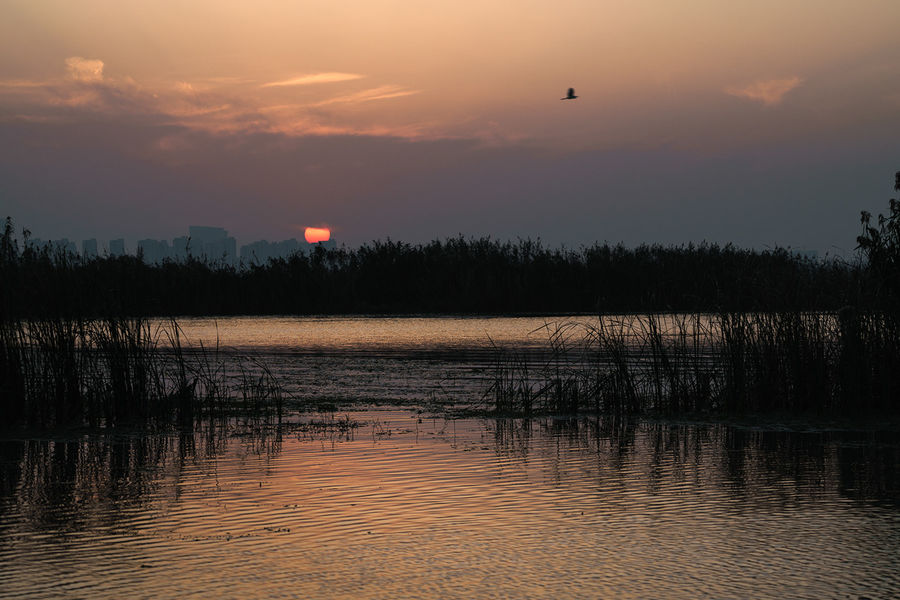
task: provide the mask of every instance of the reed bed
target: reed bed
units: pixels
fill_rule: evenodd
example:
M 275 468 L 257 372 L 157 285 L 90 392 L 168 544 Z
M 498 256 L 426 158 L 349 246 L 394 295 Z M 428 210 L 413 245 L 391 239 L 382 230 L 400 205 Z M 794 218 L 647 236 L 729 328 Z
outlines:
M 127 314 L 150 316 L 186 315 L 379 314 L 514 314 L 561 314 L 610 312 L 742 310 L 764 305 L 773 309 L 834 310 L 845 304 L 859 274 L 857 267 L 831 259 L 824 261 L 801 260 L 787 249 L 759 251 L 709 244 L 678 246 L 644 245 L 634 248 L 596 244 L 576 250 L 544 247 L 540 241 L 451 238 L 418 245 L 386 240 L 352 249 L 316 250 L 258 264 L 227 265 L 195 259 L 148 264 L 136 256 L 84 257 L 33 244 L 27 231 L 17 235 L 9 218 L 0 232 L 0 274 L 7 293 L 0 289 L 0 302 L 12 316 L 33 316 Z
M 3 425 L 25 424 L 39 427 L 82 424 L 112 426 L 127 422 L 171 422 L 191 426 L 197 419 L 240 413 L 264 420 L 279 418 L 282 410 L 282 391 L 278 380 L 264 364 L 253 358 L 227 356 L 216 347 L 212 348 L 185 346 L 180 328 L 175 320 L 154 326 L 145 318 L 117 317 L 98 318 L 59 317 L 52 319 L 0 319 L 0 408 L 5 416 Z
M 655 314 L 600 318 L 594 323 L 559 322 L 547 324 L 549 358 L 532 365 L 525 354 L 507 355 L 498 350 L 493 376 L 487 392 L 496 414 L 571 414 L 581 412 L 624 414 L 758 413 L 857 414 L 897 412 L 900 398 L 900 326 L 896 313 L 881 311 L 862 312 L 848 307 L 837 312 L 730 313 L 677 315 Z

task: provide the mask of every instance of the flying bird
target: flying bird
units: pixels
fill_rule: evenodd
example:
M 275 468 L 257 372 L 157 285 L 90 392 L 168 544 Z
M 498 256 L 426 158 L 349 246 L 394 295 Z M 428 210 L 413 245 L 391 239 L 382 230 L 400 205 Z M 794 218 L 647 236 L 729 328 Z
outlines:
M 567 94 L 568 95 L 560 100 L 569 100 L 579 98 L 575 94 L 574 88 L 569 88 Z

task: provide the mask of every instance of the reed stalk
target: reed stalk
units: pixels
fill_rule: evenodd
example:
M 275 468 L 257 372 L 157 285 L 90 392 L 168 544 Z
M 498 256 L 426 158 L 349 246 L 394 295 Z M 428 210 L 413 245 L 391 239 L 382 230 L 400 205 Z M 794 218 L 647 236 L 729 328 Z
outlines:
M 580 412 L 620 414 L 765 413 L 841 414 L 848 415 L 895 412 L 900 408 L 900 331 L 896 313 L 885 311 L 863 311 L 847 308 L 837 312 L 775 312 L 601 317 L 593 323 L 564 322 L 547 325 L 550 359 L 525 377 L 524 356 L 511 359 L 498 354 L 495 370 L 495 411 L 499 414 L 570 414 Z M 528 405 L 521 402 L 521 390 L 536 390 L 528 396 Z
M 5 413 L 4 425 L 26 424 L 39 427 L 80 424 L 112 426 L 124 422 L 174 422 L 184 426 L 192 425 L 198 418 L 223 416 L 236 408 L 251 412 L 254 417 L 280 415 L 283 405 L 281 387 L 275 375 L 258 359 L 251 362 L 255 375 L 251 381 L 245 365 L 221 354 L 219 348 L 185 347 L 180 326 L 173 318 L 168 324 L 153 326 L 147 319 L 115 316 L 96 319 L 77 317 L 59 317 L 52 319 L 0 319 L 0 371 L 3 375 L 0 391 L 0 407 Z

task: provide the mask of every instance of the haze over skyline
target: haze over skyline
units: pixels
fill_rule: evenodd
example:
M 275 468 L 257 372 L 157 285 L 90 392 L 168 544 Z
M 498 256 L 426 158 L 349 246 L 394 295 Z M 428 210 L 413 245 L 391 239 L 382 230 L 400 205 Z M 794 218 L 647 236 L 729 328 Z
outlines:
M 731 4 L 702 0 L 687 2 L 506 1 L 406 2 L 399 0 L 282 2 L 162 2 L 139 6 L 108 1 L 6 0 L 0 25 L 0 207 L 39 238 L 173 238 L 190 222 L 224 226 L 240 240 L 299 238 L 306 226 L 329 226 L 342 243 L 354 245 L 381 237 L 416 242 L 449 236 L 539 237 L 550 244 L 730 242 L 749 247 L 782 246 L 853 249 L 860 209 L 883 213 L 900 163 L 900 4 L 893 0 Z M 568 87 L 577 89 L 577 101 L 560 102 Z

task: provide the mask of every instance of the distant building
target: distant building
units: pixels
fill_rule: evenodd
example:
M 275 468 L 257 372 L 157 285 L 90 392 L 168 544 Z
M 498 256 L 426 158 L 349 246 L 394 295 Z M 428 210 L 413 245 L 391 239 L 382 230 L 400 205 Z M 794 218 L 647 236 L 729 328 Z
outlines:
M 125 255 L 125 244 L 123 238 L 119 238 L 117 239 L 113 239 L 109 241 L 109 256 L 116 257 Z
M 287 258 L 296 253 L 307 253 L 308 245 L 303 242 L 301 242 L 294 238 L 280 242 L 275 245 L 277 254 L 282 257 Z
M 198 258 L 214 263 L 220 262 L 231 265 L 235 264 L 237 257 L 236 242 L 235 238 L 229 236 L 225 228 L 202 226 L 189 226 L 190 242 L 188 253 Z
M 158 264 L 171 257 L 172 253 L 172 249 L 166 240 L 143 239 L 138 242 L 138 253 L 142 256 L 145 263 L 150 264 Z
M 271 244 L 266 240 L 262 240 L 241 246 L 239 255 L 240 259 L 243 264 L 253 266 L 266 264 L 272 257 Z
M 52 253 L 59 255 L 60 254 L 64 254 L 68 256 L 77 256 L 77 249 L 75 243 L 66 238 L 55 240 L 48 242 L 49 247 Z
M 249 265 L 264 265 L 273 259 L 285 259 L 298 252 L 305 252 L 307 244 L 298 242 L 297 239 L 293 238 L 279 242 L 270 242 L 266 240 L 262 240 L 241 246 L 240 257 L 242 264 Z
M 177 261 L 183 261 L 187 259 L 189 247 L 189 239 L 187 236 L 175 237 L 172 244 L 171 257 Z
M 86 259 L 92 259 L 97 257 L 98 253 L 98 241 L 94 238 L 90 238 L 92 239 L 82 240 L 82 256 Z
M 265 265 L 273 259 L 286 259 L 298 253 L 307 255 L 318 247 L 328 250 L 336 249 L 337 245 L 334 239 L 313 243 L 293 238 L 276 242 L 261 240 L 242 245 L 238 256 L 236 240 L 224 228 L 192 225 L 189 229 L 189 235 L 173 238 L 171 246 L 167 240 L 142 239 L 137 242 L 135 252 L 148 264 L 158 264 L 168 259 L 184 261 L 191 257 L 212 265 Z M 79 256 L 76 244 L 66 238 L 48 241 L 37 238 L 29 238 L 26 242 L 27 247 L 39 252 L 48 252 L 54 255 Z M 86 259 L 97 257 L 102 249 L 95 237 L 81 241 L 81 256 Z M 127 254 L 124 237 L 108 241 L 108 256 L 115 257 L 123 256 Z
M 201 258 L 212 264 L 221 263 L 232 265 L 236 262 L 237 257 L 236 240 L 232 237 L 227 237 L 222 240 L 203 244 L 203 248 Z

